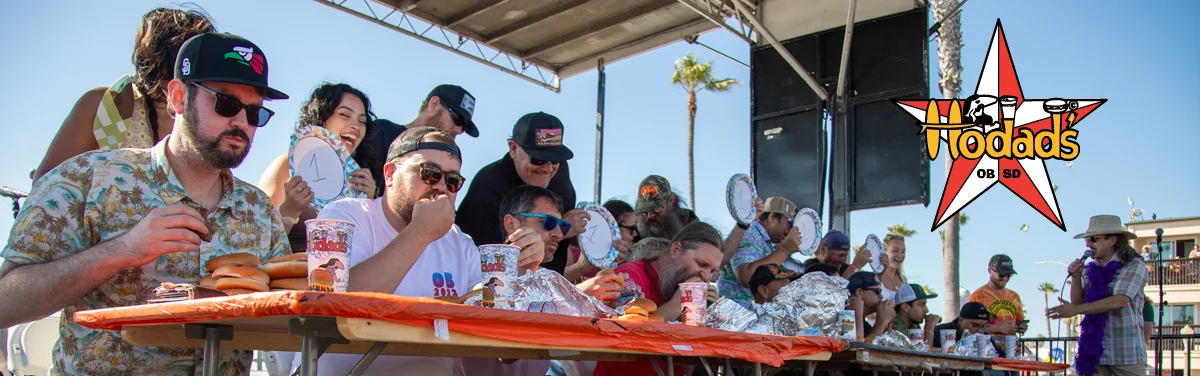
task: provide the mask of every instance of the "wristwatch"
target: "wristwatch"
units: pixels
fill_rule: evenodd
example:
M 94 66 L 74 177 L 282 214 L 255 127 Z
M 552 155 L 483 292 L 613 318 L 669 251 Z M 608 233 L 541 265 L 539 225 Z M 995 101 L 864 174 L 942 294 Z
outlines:
M 748 230 L 749 227 L 751 227 L 747 224 L 743 224 L 739 222 L 738 224 L 737 222 L 737 226 L 743 230 Z

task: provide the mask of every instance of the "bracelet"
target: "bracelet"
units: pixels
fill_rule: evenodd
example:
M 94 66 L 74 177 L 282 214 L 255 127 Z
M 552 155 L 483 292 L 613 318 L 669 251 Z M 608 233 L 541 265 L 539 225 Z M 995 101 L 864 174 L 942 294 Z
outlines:
M 285 217 L 287 216 L 281 218 L 285 228 L 287 228 L 293 226 L 298 222 L 298 218 L 294 217 Z
M 748 230 L 750 226 L 747 224 L 737 223 L 737 226 L 743 230 Z

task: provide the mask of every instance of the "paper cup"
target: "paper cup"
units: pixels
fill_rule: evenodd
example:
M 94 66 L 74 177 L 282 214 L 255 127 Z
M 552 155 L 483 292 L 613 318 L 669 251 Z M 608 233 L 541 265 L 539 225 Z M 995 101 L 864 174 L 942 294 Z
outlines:
M 1014 335 L 1006 335 L 1004 338 L 1004 349 L 1005 357 L 1009 359 L 1014 359 L 1016 356 L 1016 352 L 1018 345 L 1018 336 Z
M 703 326 L 706 314 L 706 309 L 707 303 L 706 298 L 706 294 L 709 284 L 702 282 L 686 282 L 679 284 L 681 295 L 682 322 L 686 325 L 697 326 Z
M 955 329 L 945 329 L 941 330 L 939 334 L 942 345 L 941 351 L 944 353 L 950 353 L 955 344 L 957 340 L 957 334 Z
M 346 292 L 348 285 L 349 261 L 350 244 L 353 238 L 354 224 L 345 221 L 322 219 L 313 219 L 305 221 L 307 236 L 307 254 L 309 290 L 329 292 Z
M 977 352 L 979 357 L 991 357 L 991 354 L 995 353 L 995 349 L 991 341 L 991 336 L 987 335 L 977 335 L 976 338 L 976 344 Z
M 918 328 L 914 329 L 908 329 L 908 337 L 911 341 L 918 342 L 924 342 L 925 338 L 924 337 L 924 333 L 925 333 L 924 329 Z
M 495 244 L 479 246 L 479 251 L 481 258 L 481 266 L 483 286 L 482 297 L 482 306 L 511 310 L 515 309 L 515 303 L 513 299 L 513 283 L 518 278 L 517 264 L 520 248 L 512 245 Z
M 856 331 L 856 321 L 855 319 L 856 315 L 854 310 L 842 310 L 839 319 L 842 333 L 850 333 Z

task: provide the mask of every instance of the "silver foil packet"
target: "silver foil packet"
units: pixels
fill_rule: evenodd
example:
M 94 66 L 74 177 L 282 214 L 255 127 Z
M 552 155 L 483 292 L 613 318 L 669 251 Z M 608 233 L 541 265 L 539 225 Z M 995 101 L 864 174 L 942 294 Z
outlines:
M 705 326 L 718 329 L 734 332 L 740 332 L 745 330 L 757 321 L 758 317 L 753 311 L 744 307 L 735 301 L 727 298 L 720 298 L 716 303 L 708 307 L 707 314 L 705 320 Z
M 550 313 L 580 317 L 613 318 L 622 316 L 624 307 L 613 309 L 595 298 L 585 294 L 560 274 L 549 269 L 539 268 L 538 270 L 518 277 L 514 282 L 513 300 L 515 304 L 515 310 Z M 481 294 L 477 294 L 463 302 L 467 305 L 482 306 Z
M 839 276 L 832 276 L 822 273 L 809 273 L 783 287 L 773 301 L 763 305 L 762 312 L 772 317 L 775 331 L 783 335 L 815 335 L 839 338 L 845 335 L 841 317 L 850 293 L 845 289 L 849 281 Z
M 907 335 L 896 330 L 888 330 L 883 335 L 877 336 L 873 342 L 876 345 L 903 349 L 914 350 L 927 351 L 927 348 L 923 342 L 911 341 Z

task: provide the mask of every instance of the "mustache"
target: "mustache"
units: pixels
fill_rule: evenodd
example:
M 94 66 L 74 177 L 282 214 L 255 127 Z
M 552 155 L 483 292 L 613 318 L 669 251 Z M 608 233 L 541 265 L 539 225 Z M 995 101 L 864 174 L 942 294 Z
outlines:
M 233 128 L 223 132 L 217 136 L 218 140 L 226 136 L 231 136 L 236 137 L 241 139 L 248 144 L 250 143 L 249 136 L 245 132 L 240 129 Z

